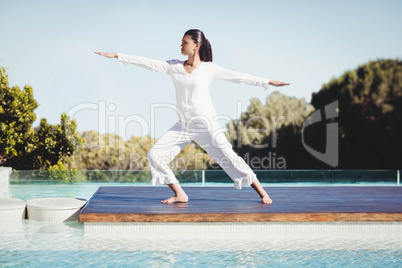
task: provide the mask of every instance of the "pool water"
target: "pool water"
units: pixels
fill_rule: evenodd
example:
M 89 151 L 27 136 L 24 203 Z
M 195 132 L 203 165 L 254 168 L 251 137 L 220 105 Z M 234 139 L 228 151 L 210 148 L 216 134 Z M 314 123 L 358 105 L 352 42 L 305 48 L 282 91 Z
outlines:
M 261 236 L 257 235 L 249 237 L 239 236 L 196 237 L 186 236 L 168 237 L 144 236 L 136 237 L 132 235 L 110 236 L 88 236 L 84 234 L 83 224 L 78 222 L 68 223 L 50 223 L 26 220 L 21 225 L 0 229 L 0 267 L 120 267 L 124 266 L 141 267 L 187 267 L 191 266 L 204 267 L 296 267 L 300 266 L 319 267 L 402 267 L 402 238 L 400 234 L 380 233 L 369 235 L 335 235 L 329 236 L 321 234 L 316 235 L 306 234 L 279 235 Z
M 24 220 L 14 224 L 0 222 L 0 267 L 187 267 L 191 266 L 204 267 L 297 267 L 301 266 L 320 267 L 402 267 L 402 233 L 401 223 L 389 223 L 389 228 L 378 227 L 375 231 L 356 232 L 356 227 L 339 232 L 312 231 L 292 232 L 292 231 L 261 233 L 253 233 L 254 226 L 250 223 L 250 234 L 246 236 L 237 233 L 215 235 L 170 233 L 167 227 L 166 235 L 129 233 L 117 235 L 108 234 L 88 235 L 84 234 L 84 224 L 78 222 L 60 223 L 42 222 L 30 220 Z M 32 198 L 51 197 L 75 197 L 89 199 L 99 186 L 112 184 L 98 184 L 91 183 L 66 185 L 26 184 L 10 185 L 10 196 L 28 200 Z

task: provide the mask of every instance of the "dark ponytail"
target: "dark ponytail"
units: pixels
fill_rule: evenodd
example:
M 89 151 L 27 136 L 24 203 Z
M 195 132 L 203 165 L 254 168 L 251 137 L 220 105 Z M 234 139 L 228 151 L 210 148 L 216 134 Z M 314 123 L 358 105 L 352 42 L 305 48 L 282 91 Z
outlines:
M 199 51 L 200 59 L 207 62 L 212 62 L 212 50 L 210 42 L 205 38 L 204 34 L 201 30 L 195 29 L 191 29 L 187 31 L 184 35 L 189 35 L 195 43 L 200 43 L 200 47 Z

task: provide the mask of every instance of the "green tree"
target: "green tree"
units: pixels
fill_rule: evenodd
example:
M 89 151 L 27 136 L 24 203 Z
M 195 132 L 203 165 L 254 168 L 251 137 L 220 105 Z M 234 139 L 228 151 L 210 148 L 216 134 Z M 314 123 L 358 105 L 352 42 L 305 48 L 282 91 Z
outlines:
M 317 110 L 336 100 L 339 100 L 339 155 L 339 168 L 344 169 L 400 169 L 402 165 L 402 120 L 402 60 L 380 59 L 359 66 L 354 71 L 346 71 L 340 78 L 335 78 L 323 85 L 320 91 L 312 94 L 312 104 Z
M 46 119 L 42 118 L 39 127 L 33 128 L 32 124 L 36 119 L 36 115 L 34 111 L 39 105 L 33 96 L 33 90 L 31 86 L 26 85 L 21 92 L 19 86 L 9 87 L 7 74 L 4 67 L 0 67 L 0 165 L 5 166 L 9 166 L 15 169 L 48 169 L 56 164 L 60 170 L 60 166 L 68 162 L 70 157 L 82 141 L 76 134 L 76 124 L 75 120 L 71 121 L 65 113 L 61 114 L 60 124 L 56 125 L 49 125 Z
M 230 121 L 227 126 L 228 130 L 226 135 L 229 140 L 236 141 L 237 144 L 254 146 L 263 145 L 267 137 L 271 137 L 273 139 L 270 144 L 266 142 L 269 146 L 273 146 L 275 142 L 275 133 L 281 128 L 285 126 L 292 125 L 301 126 L 309 115 L 315 111 L 314 107 L 306 102 L 304 98 L 300 100 L 294 97 L 289 97 L 276 91 L 267 96 L 265 105 L 262 104 L 259 99 L 252 98 L 246 112 L 242 113 L 240 119 Z
M 242 113 L 240 119 L 230 121 L 227 125 L 226 137 L 231 141 L 234 150 L 243 158 L 248 162 L 252 169 L 304 168 L 307 161 L 315 161 L 308 154 L 304 148 L 301 139 L 301 134 L 302 126 L 306 119 L 315 111 L 314 107 L 306 102 L 305 99 L 299 99 L 285 95 L 275 91 L 267 96 L 265 104 L 262 104 L 258 99 L 252 98 L 246 112 Z M 270 157 L 269 163 L 267 162 L 254 165 L 250 159 L 255 158 L 263 159 Z
M 125 141 L 120 137 L 114 134 L 101 134 L 93 130 L 91 131 L 85 131 L 80 135 L 83 140 L 83 144 L 77 147 L 77 151 L 72 158 L 72 160 L 69 164 L 69 168 L 75 168 L 79 170 L 149 170 L 149 166 L 147 154 L 150 149 L 157 140 L 152 138 L 148 135 L 141 137 L 132 136 L 129 140 Z M 193 141 L 174 158 L 169 165 L 173 170 L 185 170 L 204 169 L 206 164 L 210 157 Z
M 0 67 L 0 164 L 4 165 L 26 153 L 31 153 L 34 148 L 33 144 L 29 144 L 28 141 L 33 139 L 34 135 L 34 131 L 31 126 L 36 119 L 35 113 L 33 112 L 39 105 L 33 97 L 33 91 L 31 86 L 24 86 L 22 92 L 18 86 L 10 87 L 8 85 L 8 77 L 4 67 Z

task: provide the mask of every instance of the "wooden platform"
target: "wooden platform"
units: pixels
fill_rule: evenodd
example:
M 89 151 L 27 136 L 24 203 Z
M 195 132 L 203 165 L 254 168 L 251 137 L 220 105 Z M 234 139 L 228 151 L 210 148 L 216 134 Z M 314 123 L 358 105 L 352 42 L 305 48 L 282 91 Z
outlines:
M 99 188 L 79 213 L 79 222 L 308 222 L 359 221 L 402 221 L 402 186 L 366 187 L 351 186 L 347 187 L 333 186 L 315 187 L 272 187 L 266 188 L 270 196 L 273 200 L 273 204 L 261 204 L 258 194 L 250 187 L 246 187 L 241 190 L 230 187 L 183 187 L 189 197 L 189 203 L 181 203 L 163 204 L 159 201 L 171 197 L 173 192 L 166 186 L 105 186 Z

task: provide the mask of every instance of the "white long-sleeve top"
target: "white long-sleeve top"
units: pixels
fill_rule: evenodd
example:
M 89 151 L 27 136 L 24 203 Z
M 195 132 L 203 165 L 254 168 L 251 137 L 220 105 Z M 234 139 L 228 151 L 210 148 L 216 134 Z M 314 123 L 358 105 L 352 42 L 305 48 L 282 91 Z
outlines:
M 205 116 L 209 118 L 216 118 L 216 112 L 212 103 L 209 90 L 209 86 L 214 78 L 220 79 L 236 83 L 243 83 L 262 87 L 267 90 L 270 79 L 262 78 L 243 73 L 237 72 L 225 69 L 212 62 L 204 62 L 189 74 L 184 68 L 184 62 L 176 59 L 166 61 L 150 59 L 146 57 L 117 53 L 118 57 L 118 61 L 121 66 L 131 63 L 150 70 L 167 74 L 171 76 L 175 87 L 176 95 L 176 101 L 177 113 L 181 122 L 187 122 L 195 116 Z

